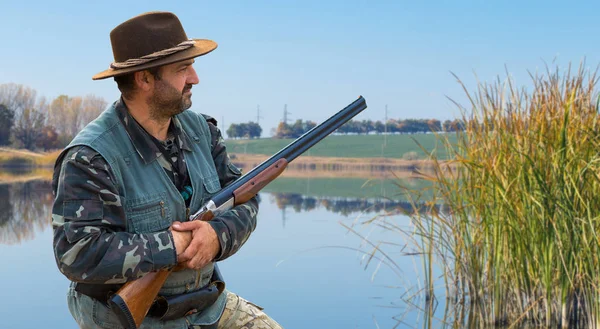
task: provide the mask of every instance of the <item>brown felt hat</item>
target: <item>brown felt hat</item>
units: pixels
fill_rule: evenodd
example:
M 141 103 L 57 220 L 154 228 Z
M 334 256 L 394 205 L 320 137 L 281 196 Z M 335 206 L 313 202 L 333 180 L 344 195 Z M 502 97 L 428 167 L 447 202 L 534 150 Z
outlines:
M 182 61 L 206 54 L 216 49 L 217 45 L 215 41 L 204 39 L 188 39 L 186 34 L 179 20 L 173 13 L 165 12 L 148 12 L 130 19 L 119 25 L 111 31 L 110 36 L 114 59 L 109 68 L 93 76 L 92 80 L 97 80 L 116 76 Z

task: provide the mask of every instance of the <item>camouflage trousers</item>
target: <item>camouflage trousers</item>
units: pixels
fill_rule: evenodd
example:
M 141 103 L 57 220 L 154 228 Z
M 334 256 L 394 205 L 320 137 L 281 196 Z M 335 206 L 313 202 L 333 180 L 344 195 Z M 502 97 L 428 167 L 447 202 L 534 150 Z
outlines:
M 282 327 L 275 321 L 263 312 L 263 308 L 253 304 L 233 293 L 228 292 L 226 307 L 218 325 L 218 329 L 227 329 L 231 328 L 240 329 L 281 329 Z
M 217 329 L 279 329 L 283 328 L 279 324 L 264 313 L 262 308 L 246 300 L 232 292 L 228 291 L 226 305 L 218 325 Z M 115 321 L 105 320 L 111 318 L 103 313 L 110 312 L 106 307 L 91 298 L 74 291 L 71 286 L 67 299 L 70 312 L 79 326 L 86 329 L 117 329 L 121 327 Z M 146 328 L 177 329 L 202 329 L 206 327 L 202 326 L 186 325 L 178 320 L 178 324 L 172 323 L 168 325 L 164 322 L 160 322 L 149 324 L 145 320 L 141 327 Z

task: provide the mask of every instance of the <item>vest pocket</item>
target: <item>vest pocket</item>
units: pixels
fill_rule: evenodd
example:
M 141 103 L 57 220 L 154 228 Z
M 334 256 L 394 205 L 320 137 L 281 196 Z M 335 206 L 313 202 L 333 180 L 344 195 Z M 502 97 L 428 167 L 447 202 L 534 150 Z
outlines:
M 209 194 L 213 194 L 217 192 L 221 189 L 221 187 L 218 176 L 214 175 L 214 176 L 203 177 L 203 183 L 205 188 L 208 193 Z
M 128 220 L 135 233 L 145 233 L 156 232 L 164 230 L 170 226 L 172 222 L 170 209 L 166 201 L 166 194 L 157 195 L 138 199 L 127 200 L 126 204 L 126 208 Z

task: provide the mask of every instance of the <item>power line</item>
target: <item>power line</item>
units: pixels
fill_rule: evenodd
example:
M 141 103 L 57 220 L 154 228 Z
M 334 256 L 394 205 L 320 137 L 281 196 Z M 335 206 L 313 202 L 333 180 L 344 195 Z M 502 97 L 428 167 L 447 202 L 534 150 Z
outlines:
M 385 107 L 385 111 L 384 128 L 384 147 L 387 146 L 387 137 L 388 113 L 388 106 L 386 103 Z
M 259 122 L 260 118 L 264 118 L 261 116 L 260 115 L 260 107 L 261 106 L 257 105 L 257 111 L 256 122 L 259 126 Z
M 284 108 L 283 121 L 286 125 L 288 121 L 288 115 L 292 113 L 287 110 L 287 104 L 284 104 Z

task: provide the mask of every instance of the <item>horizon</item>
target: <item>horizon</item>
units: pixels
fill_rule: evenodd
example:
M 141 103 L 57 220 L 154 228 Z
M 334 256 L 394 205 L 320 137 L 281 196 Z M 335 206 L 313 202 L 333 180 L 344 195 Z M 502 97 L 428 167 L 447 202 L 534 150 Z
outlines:
M 110 1 L 99 4 L 62 1 L 49 3 L 35 1 L 26 3 L 6 3 L 0 13 L 5 51 L 0 53 L 0 83 L 14 83 L 29 86 L 50 100 L 62 94 L 72 97 L 92 94 L 102 97 L 110 104 L 120 96 L 113 79 L 92 81 L 91 76 L 103 70 L 113 60 L 108 33 L 119 23 L 144 12 L 154 10 L 173 11 L 180 19 L 188 37 L 213 39 L 220 45 L 214 52 L 196 59 L 195 67 L 201 83 L 193 88 L 193 111 L 214 116 L 224 134 L 230 124 L 256 121 L 257 109 L 260 105 L 263 137 L 268 137 L 281 120 L 286 103 L 291 124 L 297 119 L 321 122 L 362 95 L 370 106 L 354 119 L 384 121 L 386 104 L 388 118 L 452 120 L 460 116 L 459 110 L 448 97 L 467 107 L 467 97 L 452 73 L 462 79 L 470 93 L 475 90 L 478 81 L 490 83 L 509 74 L 519 87 L 530 84 L 529 72 L 545 72 L 545 66 L 565 68 L 571 63 L 576 69 L 585 57 L 587 66 L 596 67 L 599 59 L 594 41 L 599 29 L 593 13 L 600 5 L 590 1 L 578 5 L 533 1 L 526 3 L 509 1 L 497 4 L 468 1 L 428 4 L 381 1 L 376 3 L 331 1 L 326 3 L 311 1 L 280 3 L 276 2 L 179 4 L 154 1 L 126 3 Z

